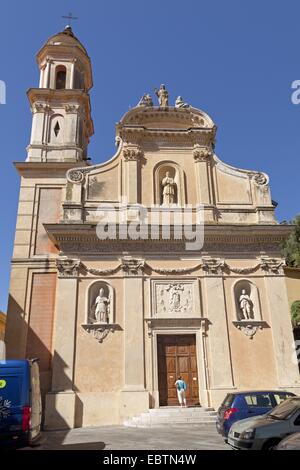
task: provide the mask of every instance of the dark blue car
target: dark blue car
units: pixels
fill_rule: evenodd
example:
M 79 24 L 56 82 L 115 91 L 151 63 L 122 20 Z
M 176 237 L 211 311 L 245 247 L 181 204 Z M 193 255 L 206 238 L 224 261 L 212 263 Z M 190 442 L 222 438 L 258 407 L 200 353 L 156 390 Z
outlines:
M 39 374 L 39 368 L 36 360 L 5 360 L 0 362 L 0 438 L 4 439 L 11 438 L 21 438 L 29 445 L 34 443 L 38 438 L 40 434 L 41 424 L 41 400 Z
M 294 394 L 286 391 L 245 391 L 243 392 L 239 392 L 227 394 L 217 413 L 217 423 L 216 421 L 217 430 L 221 435 L 227 438 L 230 428 L 235 422 L 243 419 L 268 413 L 272 409 L 287 398 L 289 397 L 296 396 Z

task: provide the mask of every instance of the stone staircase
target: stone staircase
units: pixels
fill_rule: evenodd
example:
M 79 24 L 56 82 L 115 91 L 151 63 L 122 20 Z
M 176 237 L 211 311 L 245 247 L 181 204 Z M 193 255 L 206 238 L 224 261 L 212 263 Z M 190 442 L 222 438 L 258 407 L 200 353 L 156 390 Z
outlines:
M 217 414 L 213 408 L 193 407 L 182 408 L 177 406 L 173 407 L 169 406 L 167 407 L 162 407 L 150 410 L 136 417 L 129 419 L 124 422 L 124 426 L 131 427 L 146 428 L 168 426 L 188 425 L 211 424 L 215 423 Z

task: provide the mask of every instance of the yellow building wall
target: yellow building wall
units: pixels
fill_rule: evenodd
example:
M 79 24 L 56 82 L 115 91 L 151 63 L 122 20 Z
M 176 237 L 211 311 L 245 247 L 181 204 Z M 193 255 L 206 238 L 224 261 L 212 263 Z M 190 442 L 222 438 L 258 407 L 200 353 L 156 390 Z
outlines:
M 290 308 L 294 301 L 299 300 L 300 300 L 300 268 L 294 268 L 287 267 L 285 268 L 286 282 L 287 290 L 289 306 Z

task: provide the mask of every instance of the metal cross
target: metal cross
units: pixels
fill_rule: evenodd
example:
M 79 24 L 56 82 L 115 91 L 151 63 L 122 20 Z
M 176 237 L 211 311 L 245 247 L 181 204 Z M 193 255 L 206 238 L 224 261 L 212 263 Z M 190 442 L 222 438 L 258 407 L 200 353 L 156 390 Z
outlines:
M 63 16 L 61 17 L 69 20 L 70 20 L 70 27 L 71 25 L 72 20 L 76 20 L 79 18 L 74 16 L 73 15 L 71 12 L 67 15 L 69 16 L 65 15 L 67 16 Z

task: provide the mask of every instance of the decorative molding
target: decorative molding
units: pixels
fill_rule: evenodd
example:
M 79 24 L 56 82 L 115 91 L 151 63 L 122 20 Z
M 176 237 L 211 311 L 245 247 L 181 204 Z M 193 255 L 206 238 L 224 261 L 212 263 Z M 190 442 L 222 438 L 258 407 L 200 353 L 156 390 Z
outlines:
M 132 276 L 138 275 L 142 275 L 145 268 L 145 262 L 143 259 L 139 258 L 134 258 L 130 256 L 124 256 L 121 261 L 121 268 L 125 273 L 127 275 L 134 275 Z
M 115 267 L 103 269 L 95 268 L 90 268 L 78 260 L 66 257 L 59 257 L 56 262 L 59 272 L 65 272 L 65 270 L 72 270 L 72 266 L 78 264 L 84 272 L 97 276 L 105 276 L 115 274 L 121 269 L 130 275 L 140 275 L 146 267 L 155 273 L 168 276 L 171 275 L 179 275 L 191 273 L 202 268 L 205 273 L 212 275 L 222 275 L 227 268 L 232 273 L 244 275 L 253 273 L 260 268 L 264 270 L 268 274 L 278 275 L 284 273 L 285 262 L 281 260 L 268 258 L 266 257 L 261 259 L 261 262 L 251 267 L 238 268 L 231 266 L 222 259 L 216 259 L 208 257 L 203 257 L 202 262 L 193 266 L 174 268 L 165 268 L 153 266 L 140 258 L 133 258 L 130 256 L 126 256 L 121 259 L 121 263 Z
M 278 259 L 266 257 L 261 257 L 261 269 L 265 271 L 267 274 L 276 275 L 284 275 L 284 273 L 285 261 L 281 259 Z
M 203 257 L 202 260 L 203 261 L 202 268 L 207 274 L 212 275 L 222 275 L 225 268 L 225 262 L 224 260 L 219 258 Z
M 75 105 L 67 104 L 63 107 L 65 108 L 65 112 L 68 114 L 72 114 L 77 113 L 80 109 L 80 105 Z
M 253 176 L 253 181 L 254 181 L 256 185 L 260 186 L 264 186 L 268 184 L 269 180 L 268 176 L 264 173 L 260 172 L 259 173 L 255 173 Z
M 81 261 L 78 259 L 71 259 L 66 256 L 64 257 L 58 257 L 56 260 L 56 264 L 58 272 L 58 277 L 63 278 L 67 278 L 78 277 L 81 264 Z
M 159 329 L 160 330 L 166 329 L 167 330 L 176 328 L 193 329 L 197 328 L 202 330 L 202 334 L 205 336 L 209 326 L 210 322 L 207 318 L 202 317 L 194 318 L 150 318 L 144 318 L 148 328 L 148 336 L 151 337 L 153 336 L 153 330 Z
M 204 147 L 197 144 L 195 144 L 194 147 L 193 151 L 193 155 L 195 162 L 205 162 L 212 156 L 212 152 L 211 148 L 207 147 Z
M 124 160 L 127 161 L 138 161 L 143 155 L 143 154 L 142 150 L 138 147 L 125 147 L 123 151 Z
M 95 323 L 93 324 L 83 324 L 81 325 L 86 332 L 90 334 L 100 343 L 102 343 L 105 338 L 107 337 L 110 332 L 114 332 L 115 330 L 119 330 L 121 329 L 119 325 L 117 324 L 100 324 Z
M 149 228 L 148 235 L 148 239 L 123 239 L 119 237 L 120 231 L 119 225 L 117 228 L 117 235 L 116 239 L 112 239 L 100 240 L 96 234 L 96 222 L 94 220 L 85 224 L 62 223 L 58 224 L 44 224 L 45 227 L 52 241 L 65 253 L 69 252 L 71 257 L 79 252 L 83 254 L 88 253 L 119 253 L 120 255 L 125 252 L 154 253 L 186 253 L 186 238 L 175 239 L 174 236 L 175 231 L 171 230 L 170 239 L 163 239 L 163 233 L 161 228 L 159 232 L 159 239 L 151 240 Z M 218 226 L 217 224 L 206 226 L 204 241 L 204 246 L 202 252 L 209 252 L 220 253 L 219 257 L 225 252 L 229 253 L 258 254 L 272 252 L 279 253 L 279 246 L 291 232 L 291 226 L 279 225 L 270 225 L 266 226 L 254 225 L 250 227 L 228 225 Z M 82 216 L 84 221 L 86 216 L 86 211 Z M 86 210 L 91 209 L 87 206 Z
M 68 181 L 72 183 L 79 184 L 83 183 L 85 177 L 84 172 L 83 170 L 75 169 L 70 169 L 69 171 L 68 169 L 66 176 Z
M 255 266 L 242 268 L 238 268 L 232 267 L 225 262 L 225 267 L 230 271 L 236 274 L 248 274 L 252 273 L 256 271 L 260 268 L 261 264 L 261 263 L 256 264 Z
M 46 112 L 50 112 L 52 110 L 50 106 L 47 104 L 37 102 L 33 104 L 32 109 L 33 112 L 41 112 L 45 113 Z
M 131 125 L 149 127 L 153 122 L 162 124 L 165 122 L 169 124 L 172 121 L 181 125 L 187 129 L 204 129 L 213 130 L 215 126 L 211 119 L 208 116 L 197 109 L 192 107 L 186 108 L 176 108 L 171 106 L 164 108 L 153 106 L 155 107 L 137 107 L 129 111 L 121 120 L 119 124 L 121 126 L 127 126 Z
M 85 265 L 83 265 L 84 270 L 88 273 L 91 274 L 98 276 L 112 275 L 113 274 L 117 272 L 121 269 L 121 264 L 118 265 L 118 266 L 114 268 L 104 269 L 89 268 Z
M 175 268 L 164 268 L 154 267 L 146 263 L 146 267 L 147 266 L 153 271 L 159 274 L 167 275 L 182 274 L 189 273 L 201 268 L 202 264 L 202 263 L 196 265 L 191 267 Z
M 198 128 L 185 130 L 170 129 L 149 129 L 134 127 L 126 127 L 118 130 L 119 134 L 123 141 L 129 144 L 137 143 L 142 141 L 147 142 L 152 142 L 158 144 L 168 143 L 168 145 L 172 144 L 185 143 L 188 145 L 197 144 L 202 147 L 210 147 L 214 141 L 214 132 L 210 129 L 203 129 Z
M 238 321 L 234 321 L 232 322 L 235 327 L 243 332 L 249 339 L 253 339 L 253 337 L 260 328 L 261 330 L 268 325 L 265 321 L 247 320 L 242 320 Z

